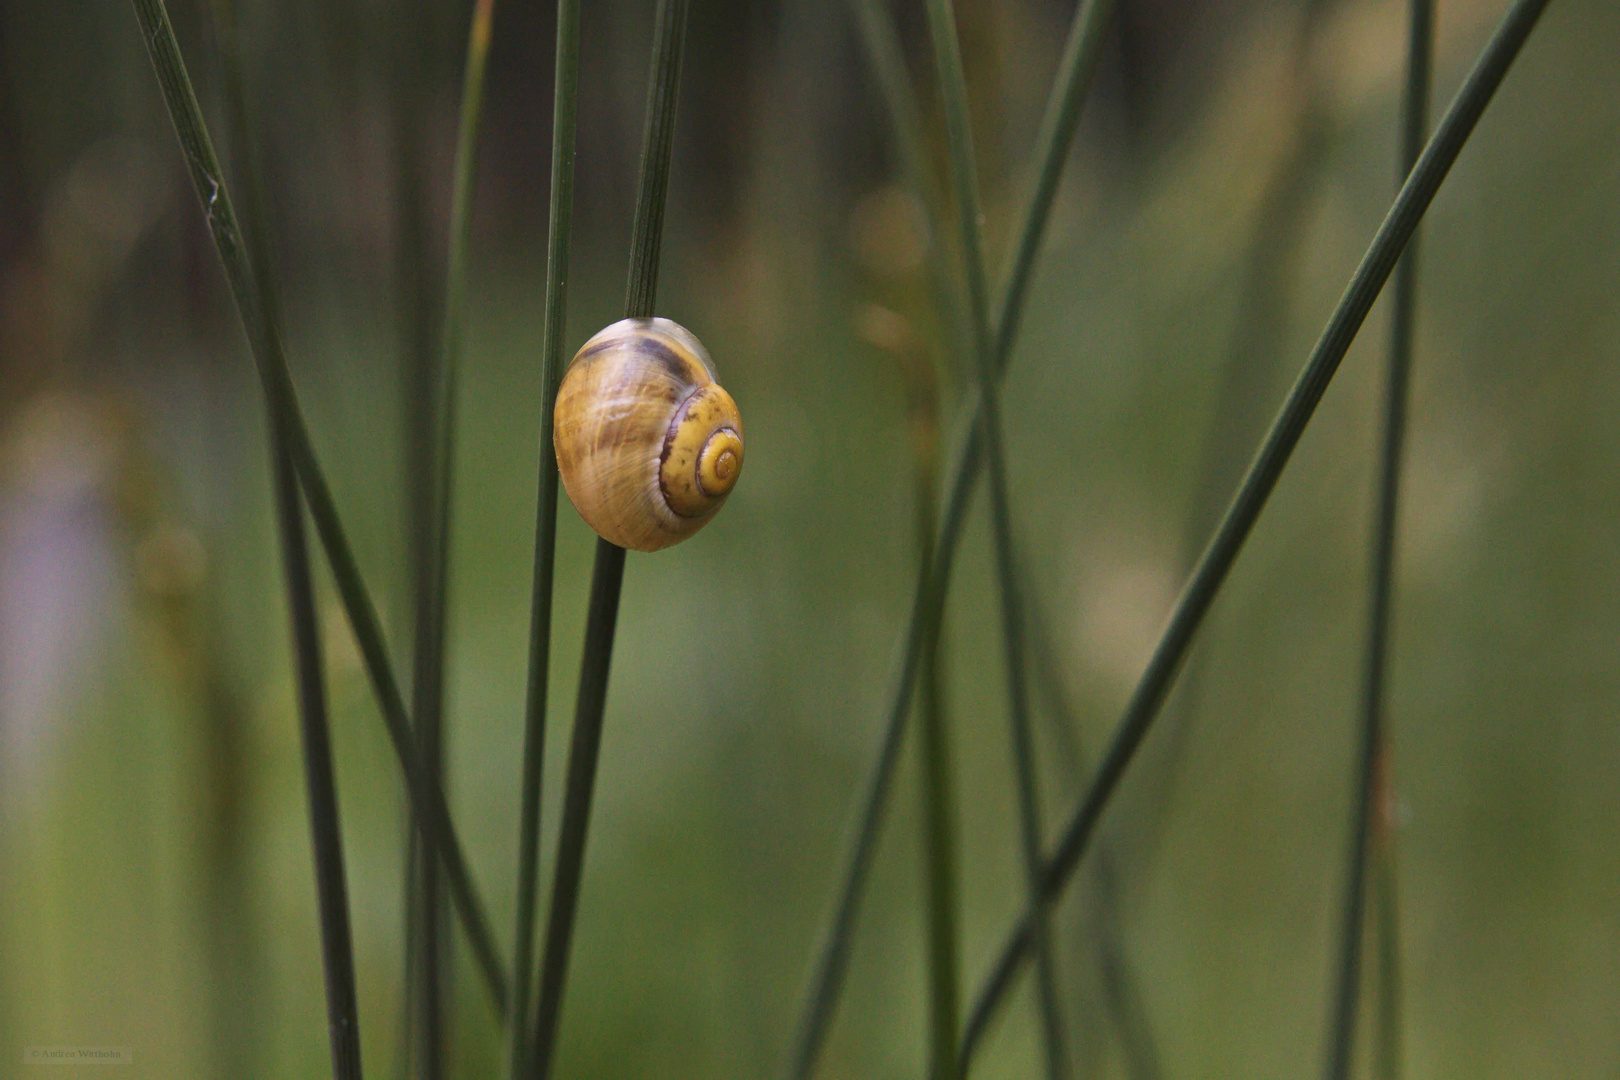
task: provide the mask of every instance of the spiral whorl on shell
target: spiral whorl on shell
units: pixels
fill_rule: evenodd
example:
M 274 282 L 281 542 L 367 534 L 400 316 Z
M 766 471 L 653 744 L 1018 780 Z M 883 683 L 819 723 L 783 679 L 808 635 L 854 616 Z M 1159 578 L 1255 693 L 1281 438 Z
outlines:
M 576 354 L 559 389 L 554 416 L 554 442 L 562 484 L 579 513 L 598 534 L 619 547 L 653 552 L 693 535 L 717 513 L 736 481 L 743 461 L 743 430 L 735 401 L 715 382 L 708 352 L 688 330 L 665 318 L 620 320 L 593 336 Z

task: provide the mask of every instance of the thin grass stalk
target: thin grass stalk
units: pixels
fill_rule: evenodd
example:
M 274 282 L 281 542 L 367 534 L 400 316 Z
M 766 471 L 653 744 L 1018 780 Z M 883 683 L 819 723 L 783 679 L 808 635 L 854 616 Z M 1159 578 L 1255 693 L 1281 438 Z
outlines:
M 894 143 L 904 183 L 910 187 L 931 224 L 942 217 L 945 200 L 937 175 L 930 164 L 921 106 L 910 80 L 894 20 L 880 0 L 850 0 L 860 42 L 874 74 L 894 135 Z M 943 334 L 951 353 L 965 353 L 966 332 L 961 324 L 958 288 L 935 228 L 927 229 L 927 272 L 935 306 L 945 324 Z M 931 521 L 923 527 L 931 545 L 933 525 Z M 930 493 L 928 503 L 937 505 L 937 498 Z
M 1079 127 L 1083 105 L 1095 74 L 1119 0 L 1082 0 L 1068 35 L 1050 95 L 1035 141 L 1033 184 L 1022 216 L 1013 234 L 1017 240 L 993 314 L 994 370 L 998 376 L 1005 370 L 1019 326 L 1033 270 L 1066 162 Z
M 559 477 L 553 440 L 554 407 L 563 368 L 567 288 L 570 260 L 578 94 L 579 0 L 559 0 L 557 11 L 547 279 L 542 357 L 537 513 L 531 611 L 516 912 L 514 990 L 509 1024 L 510 1042 L 509 1076 L 515 1080 L 525 1074 L 529 1044 L 527 1023 L 533 971 L 534 936 L 537 913 L 540 822 L 547 703 Z
M 540 978 L 537 1018 L 529 1065 L 529 1076 L 544 1080 L 550 1072 L 562 1002 L 583 867 L 586 835 L 600 745 L 605 697 L 626 550 L 599 539 L 595 557 L 581 673 L 581 684 L 567 770 L 557 861 Z
M 287 432 L 281 419 L 272 408 L 268 412 L 276 516 L 288 596 L 288 612 L 293 645 L 307 801 L 309 810 L 330 1048 L 335 1080 L 359 1080 L 361 1073 L 357 998 L 337 790 L 331 750 L 318 621 L 297 477 L 287 451 Z M 246 299 L 255 314 L 242 318 L 257 352 L 281 353 L 279 298 L 265 260 L 268 250 L 264 233 L 264 202 L 252 141 L 240 39 L 231 0 L 221 0 L 212 6 L 221 47 L 226 105 L 236 136 L 236 163 L 252 211 L 246 219 L 245 242 L 239 249 L 243 272 L 239 300 Z M 166 10 L 160 0 L 154 5 L 136 5 L 161 82 L 166 71 L 184 78 L 177 47 L 161 61 L 160 39 L 174 40 Z M 199 183 L 196 190 L 211 215 L 214 201 L 228 197 L 220 185 L 207 193 Z M 211 172 L 221 186 L 223 177 L 215 160 Z
M 960 984 L 958 843 L 955 813 L 954 774 L 939 659 L 944 649 L 943 633 L 935 637 L 920 659 L 918 703 L 920 784 L 924 859 L 924 909 L 927 932 L 929 1002 L 929 1076 L 935 1080 L 950 1080 L 957 1059 L 960 1017 Z M 914 470 L 915 524 L 919 565 L 925 568 L 933 561 L 933 528 L 937 513 L 939 402 L 938 376 L 931 358 L 921 349 L 902 349 L 900 359 L 906 381 Z
M 626 550 L 599 538 L 595 556 L 574 723 L 559 832 L 559 846 L 540 982 L 537 1013 L 529 1073 L 538 1080 L 549 1077 L 566 980 L 596 773 Z M 685 35 L 690 0 L 660 0 L 656 11 L 640 174 L 633 226 L 626 300 L 626 318 L 651 317 L 654 312 Z
M 960 975 L 956 831 L 954 818 L 953 773 L 938 659 L 944 645 L 937 634 L 924 642 L 919 661 L 919 751 L 924 881 L 924 908 L 928 963 L 928 1075 L 936 1080 L 948 1079 L 957 1057 L 960 1021 Z M 894 22 L 877 0 L 852 0 L 856 26 L 892 124 L 902 175 L 930 219 L 936 219 L 945 201 L 927 157 L 921 109 L 909 79 Z M 933 561 L 938 475 L 938 384 L 927 357 L 908 352 L 900 358 L 908 389 L 916 484 L 915 502 L 919 565 L 925 573 Z M 934 228 L 927 233 L 927 273 L 935 307 L 947 324 L 959 309 L 948 264 Z M 942 332 L 952 351 L 961 349 L 961 335 L 953 323 Z
M 1178 665 L 1253 526 L 1332 377 L 1426 209 L 1549 0 L 1517 0 L 1503 18 L 1400 191 L 1271 428 L 1232 503 L 1184 589 L 1093 780 L 1069 822 L 1046 869 L 1039 904 L 1024 913 L 1001 950 L 964 1028 L 962 1073 L 964 1077 L 990 1019 L 1031 950 L 1038 917 L 1070 880 L 1118 783 L 1169 690 Z
M 998 371 L 990 319 L 981 204 L 966 93 L 966 83 L 951 0 L 930 0 L 927 10 L 944 109 L 948 151 L 965 268 L 970 318 L 978 366 L 980 440 L 985 447 L 990 489 L 992 530 L 1001 606 L 1004 652 L 1009 694 L 1009 719 L 1014 747 L 1021 838 L 1030 906 L 1039 910 L 1033 925 L 1038 968 L 1038 999 L 1048 1080 L 1063 1080 L 1067 1072 L 1049 920 L 1039 902 L 1043 854 L 1033 747 L 1028 708 L 1024 633 L 1014 561 L 1011 519 L 998 396 Z
M 419 523 L 427 534 L 418 561 L 417 628 L 413 662 L 413 714 L 422 769 L 444 784 L 443 740 L 445 664 L 448 616 L 456 396 L 466 302 L 467 265 L 471 234 L 472 201 L 487 61 L 493 21 L 494 0 L 476 0 L 469 28 L 453 170 L 443 316 L 436 380 L 429 381 L 431 420 L 427 436 L 437 457 L 418 481 L 428 492 L 433 506 Z M 410 969 L 416 982 L 414 1026 L 417 1046 L 416 1074 L 424 1080 L 436 1080 L 443 1072 L 445 1051 L 443 984 L 449 971 L 441 903 L 443 889 L 438 859 L 419 857 L 416 863 L 418 955 Z
M 791 1080 L 806 1080 L 812 1074 L 844 982 L 859 906 L 871 868 L 872 856 L 892 785 L 905 733 L 905 717 L 910 707 L 910 689 L 923 662 L 923 642 L 937 641 L 936 627 L 942 615 L 944 589 L 929 587 L 940 566 L 949 564 L 953 558 L 967 504 L 965 496 L 955 501 L 957 517 L 943 519 L 935 537 L 933 565 L 920 565 L 909 620 L 923 632 L 908 636 L 890 683 L 889 713 L 884 722 L 882 741 L 862 795 L 853 836 L 841 878 L 839 897 L 817 950 L 815 966 L 802 1010 L 787 1073 Z
M 1098 857 L 1100 928 L 1098 935 L 1099 962 L 1106 1004 L 1113 1018 L 1122 1049 L 1126 1075 L 1133 1080 L 1159 1080 L 1164 1074 L 1157 1043 L 1142 994 L 1137 974 L 1124 950 L 1123 936 L 1119 929 L 1120 916 L 1118 871 L 1113 858 Z
M 935 1080 L 950 1080 L 958 1054 L 960 1015 L 960 972 L 958 910 L 957 832 L 955 827 L 953 772 L 948 732 L 944 712 L 937 649 L 929 648 L 922 657 L 918 706 L 920 723 L 919 746 L 921 760 L 929 996 L 929 1076 Z
M 1190 499 L 1178 531 L 1178 574 L 1189 573 L 1208 536 L 1213 532 L 1249 461 L 1247 449 L 1262 438 L 1270 415 L 1267 403 L 1285 357 L 1281 355 L 1289 309 L 1289 298 L 1320 180 L 1322 162 L 1332 143 L 1332 115 L 1324 77 L 1312 61 L 1333 6 L 1324 0 L 1308 2 L 1288 48 L 1292 80 L 1305 101 L 1286 151 L 1273 163 L 1259 199 L 1260 213 L 1250 227 L 1244 253 L 1234 332 L 1221 362 L 1220 386 L 1211 409 L 1213 421 L 1203 438 Z M 1158 724 L 1174 733 L 1159 758 L 1172 764 L 1181 758 L 1181 751 L 1201 703 L 1207 655 L 1194 646 L 1178 678 L 1178 695 Z M 1154 834 L 1159 823 L 1137 814 L 1132 825 L 1136 834 Z M 1151 793 L 1137 801 L 1156 818 L 1166 800 Z
M 1389 769 L 1381 764 L 1373 840 L 1373 863 L 1376 884 L 1374 916 L 1378 930 L 1378 958 L 1379 1020 L 1374 1039 L 1373 1077 L 1377 1080 L 1398 1080 L 1402 1072 L 1403 1056 L 1403 1019 L 1398 894 L 1398 864 L 1395 840 L 1396 812 L 1395 798 L 1389 782 Z
M 392 157 L 397 244 L 396 277 L 401 316 L 403 432 L 402 477 L 406 518 L 406 585 L 415 607 L 410 624 L 399 628 L 401 638 L 415 634 L 430 587 L 425 580 L 432 544 L 433 491 L 424 481 L 433 468 L 434 372 L 438 360 L 435 291 L 430 280 L 428 248 L 428 174 L 423 131 L 427 114 L 426 73 L 431 70 L 430 25 L 425 0 L 399 0 L 379 13 L 379 24 L 392 13 L 404 26 L 394 37 L 398 48 L 389 65 L 391 96 L 395 109 Z M 405 917 L 403 941 L 404 1009 L 397 1074 L 409 1074 L 414 1059 L 423 1056 L 416 1039 L 422 930 L 420 867 L 425 855 L 418 824 L 407 807 L 404 823 L 405 873 L 402 883 Z
M 1372 558 L 1361 739 L 1340 941 L 1340 952 L 1325 1074 L 1329 1080 L 1345 1080 L 1349 1075 L 1361 986 L 1361 950 L 1366 931 L 1367 864 L 1375 843 L 1371 832 L 1389 816 L 1379 814 L 1378 799 L 1389 776 L 1389 751 L 1385 707 L 1399 490 L 1414 331 L 1419 235 L 1414 233 L 1395 272 L 1389 365 L 1386 380 L 1379 485 L 1371 540 Z M 1411 0 L 1409 7 L 1408 59 L 1401 125 L 1399 179 L 1403 182 L 1417 161 L 1426 135 L 1434 15 L 1432 0 Z M 1395 969 L 1396 959 L 1391 953 L 1381 974 L 1388 978 Z M 1384 836 L 1379 850 L 1388 850 L 1394 837 Z M 1398 1061 L 1398 1053 L 1380 1055 Z M 1385 914 L 1393 924 L 1393 911 Z
M 1121 929 L 1119 871 L 1112 847 L 1104 846 L 1096 855 L 1096 910 L 1081 931 L 1095 946 L 1103 998 L 1120 1040 L 1126 1076 L 1134 1080 L 1156 1080 L 1163 1075 L 1157 1043 L 1137 982 L 1137 976 L 1126 953 Z M 1060 661 L 1053 643 L 1050 626 L 1033 591 L 1026 591 L 1030 644 L 1030 680 L 1033 693 L 1044 698 L 1055 758 L 1069 776 L 1084 779 L 1084 751 L 1078 736 L 1080 726 L 1063 684 Z M 1081 1060 L 1075 1060 L 1076 1072 L 1085 1074 Z
M 329 1035 L 334 1080 L 360 1080 L 362 1074 L 358 1008 L 337 793 L 324 694 L 317 621 L 297 478 L 285 448 L 279 419 L 272 419 L 274 480 L 295 647 L 305 778 L 315 864 Z
M 981 462 L 977 399 L 965 410 L 972 418 L 955 441 L 946 475 L 944 507 L 935 536 L 935 562 L 920 568 L 890 681 L 882 737 L 861 798 L 832 914 L 820 941 L 786 1075 L 792 1080 L 806 1080 L 814 1068 L 843 985 L 855 923 L 904 736 L 905 721 L 925 641 L 934 642 L 967 507 Z M 1072 25 L 1036 142 L 1035 182 L 1018 230 L 1018 245 L 996 310 L 997 373 L 1005 372 L 1035 257 L 1054 202 L 1059 178 L 1078 128 L 1081 111 L 1118 0 L 1083 0 Z M 905 86 L 904 79 L 891 79 L 895 87 Z
M 343 529 L 300 411 L 279 336 L 262 333 L 264 318 L 235 211 L 162 0 L 132 0 L 169 114 L 182 149 L 258 369 L 267 404 L 285 438 L 286 450 L 301 484 L 308 509 L 327 554 L 335 582 L 382 711 L 383 718 L 405 778 L 407 793 L 420 819 L 423 833 L 444 861 L 451 891 L 492 996 L 503 1013 L 508 992 L 489 924 L 475 890 L 440 787 L 420 769 L 411 740 L 410 721 L 390 664 L 379 622 Z
M 252 869 L 258 859 L 250 816 L 250 783 L 258 761 L 247 744 L 251 712 L 222 645 L 217 596 L 204 582 L 201 593 L 185 597 L 170 631 L 186 688 L 194 700 L 199 720 L 202 783 L 198 823 L 202 873 L 200 901 L 205 911 L 204 935 L 207 979 L 212 991 L 208 1004 L 209 1070 L 216 1075 L 252 1080 L 262 1075 L 265 1044 L 253 1021 L 259 1016 L 266 984 L 262 927 L 253 903 Z

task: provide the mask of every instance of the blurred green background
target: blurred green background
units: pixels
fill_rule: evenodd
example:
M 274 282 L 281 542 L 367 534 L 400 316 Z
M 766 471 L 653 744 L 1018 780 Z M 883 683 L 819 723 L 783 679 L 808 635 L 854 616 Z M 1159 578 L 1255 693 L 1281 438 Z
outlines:
M 307 819 L 259 388 L 128 5 L 3 0 L 0 40 L 0 1076 L 32 1075 L 21 1050 L 37 1044 L 129 1045 L 133 1078 L 322 1076 L 329 1067 Z M 659 307 L 702 337 L 747 420 L 749 465 L 725 512 L 692 542 L 629 562 L 559 1065 L 560 1077 L 744 1078 L 780 1076 L 866 769 L 915 569 L 913 400 L 944 339 L 921 269 L 924 215 L 899 187 L 886 123 L 845 6 L 828 0 L 699 0 L 692 14 Z M 1414 1077 L 1620 1076 L 1620 4 L 1555 0 L 1433 205 L 1425 229 L 1392 674 L 1408 1074 Z M 1398 1 L 1124 0 L 1067 172 L 1004 393 L 1014 511 L 1031 627 L 1045 814 L 1054 835 L 1131 689 L 1182 579 L 1392 197 L 1405 11 Z M 1122 954 L 1166 1077 L 1301 1077 L 1320 1068 L 1344 872 L 1387 311 L 1379 304 L 1339 373 L 1222 596 L 1161 722 L 1128 776 L 1060 921 L 1064 1009 L 1079 1076 L 1127 1075 L 1098 958 Z M 467 5 L 391 0 L 244 4 L 244 33 L 296 381 L 401 671 L 409 656 L 407 360 L 439 289 Z M 478 185 L 455 482 L 448 716 L 450 798 L 478 880 L 510 954 L 535 471 L 553 28 L 550 6 L 499 1 Z M 965 993 L 976 987 L 1023 894 L 996 601 L 982 504 L 974 508 L 954 583 L 943 659 L 959 801 Z M 324 567 L 320 578 L 367 1071 L 401 1074 L 405 812 L 397 768 Z M 569 350 L 619 314 L 641 123 L 651 0 L 586 4 Z M 924 1059 L 924 938 L 915 747 L 910 744 L 821 1077 L 918 1077 Z M 1029 147 L 1074 5 L 1068 0 L 959 2 L 994 258 L 1026 188 Z M 593 540 L 563 503 L 543 863 L 549 871 Z M 453 1075 L 495 1076 L 503 1054 L 484 990 L 459 946 L 453 988 Z M 1434 96 L 1438 115 L 1492 29 L 1502 0 L 1440 0 Z M 1030 1076 L 1041 1062 L 1027 980 L 995 1028 L 976 1076 Z M 222 131 L 217 48 L 204 4 L 171 6 L 214 130 Z M 935 140 L 939 127 L 920 5 L 895 9 Z M 938 373 L 938 443 L 954 440 L 965 375 L 947 358 Z

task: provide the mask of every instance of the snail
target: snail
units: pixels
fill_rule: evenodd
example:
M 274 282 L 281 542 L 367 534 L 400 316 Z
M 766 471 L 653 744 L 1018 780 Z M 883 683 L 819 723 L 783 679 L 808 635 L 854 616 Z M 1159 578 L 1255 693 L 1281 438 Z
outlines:
M 621 547 L 648 552 L 668 547 L 696 533 L 717 513 L 738 479 L 744 456 L 742 427 L 736 403 L 715 381 L 709 355 L 693 334 L 669 319 L 629 317 L 604 328 L 581 347 L 568 368 L 556 398 L 553 439 L 562 482 L 577 511 L 601 537 Z

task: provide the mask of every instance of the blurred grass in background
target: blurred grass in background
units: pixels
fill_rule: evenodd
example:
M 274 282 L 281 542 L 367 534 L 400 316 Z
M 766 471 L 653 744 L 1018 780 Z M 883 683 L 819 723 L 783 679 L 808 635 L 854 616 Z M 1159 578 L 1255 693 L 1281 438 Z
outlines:
M 324 1075 L 328 1067 L 308 835 L 258 387 L 127 6 L 7 1 L 0 5 L 0 1052 L 11 1076 L 26 1044 L 131 1045 L 131 1077 Z M 844 5 L 814 0 L 693 5 L 659 309 L 700 334 L 748 419 L 748 473 L 724 513 L 692 543 L 629 564 L 559 1067 L 566 1076 L 766 1078 L 780 1073 L 878 715 L 915 560 L 906 363 L 942 331 L 928 301 L 917 207 L 897 188 L 888 131 Z M 1436 200 L 1425 227 L 1390 705 L 1398 781 L 1410 1076 L 1614 1076 L 1620 1068 L 1620 430 L 1620 8 L 1601 0 L 1555 2 Z M 1129 692 L 1184 574 L 1390 200 L 1404 35 L 1401 3 L 1333 0 L 1311 21 L 1297 2 L 1126 0 L 1071 161 L 1003 398 L 1016 528 L 1040 670 L 1037 731 L 1049 819 L 1060 818 Z M 1083 1075 L 1124 1075 L 1098 974 L 1100 895 L 1114 889 L 1120 936 L 1167 1076 L 1291 1076 L 1314 1072 L 1322 1050 L 1350 798 L 1385 310 L 1381 303 L 1343 367 L 1226 589 L 1167 714 L 1108 814 L 1099 852 L 1057 920 L 1070 1041 Z M 409 640 L 405 364 L 413 327 L 400 205 L 409 167 L 428 177 L 428 276 L 439 273 L 466 11 L 407 1 L 243 6 L 290 349 L 317 445 L 402 663 Z M 503 3 L 496 11 L 459 408 L 447 709 L 450 799 L 497 928 L 511 925 L 532 521 L 552 42 L 549 6 Z M 1024 894 L 988 536 L 971 523 L 949 605 L 944 698 L 955 744 L 966 979 L 974 986 Z M 404 805 L 395 763 L 334 597 L 323 595 L 367 1070 L 393 1076 L 403 1061 Z M 586 4 L 569 348 L 617 316 L 640 124 L 650 3 Z M 915 1077 L 925 1056 L 924 945 L 914 760 L 890 815 L 823 1077 Z M 959 6 L 992 248 L 997 261 L 1072 4 L 975 0 Z M 592 538 L 568 508 L 561 513 L 552 716 L 570 715 Z M 494 1075 L 501 1040 L 464 948 L 455 949 L 454 1074 Z M 1446 102 L 1500 13 L 1497 0 L 1441 0 L 1434 99 Z M 975 1075 L 1028 1076 L 1041 1060 L 1027 979 Z M 172 7 L 207 109 L 219 112 L 218 61 L 201 4 Z M 896 11 L 937 138 L 920 4 Z M 945 372 L 946 438 L 970 377 Z M 563 754 L 547 768 L 547 832 L 554 826 Z

